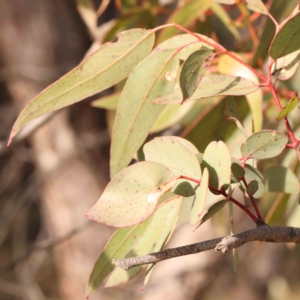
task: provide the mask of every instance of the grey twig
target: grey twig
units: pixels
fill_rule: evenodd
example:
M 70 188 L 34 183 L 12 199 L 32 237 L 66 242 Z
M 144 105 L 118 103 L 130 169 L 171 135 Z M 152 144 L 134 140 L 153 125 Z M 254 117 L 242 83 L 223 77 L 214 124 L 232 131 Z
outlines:
M 136 266 L 160 262 L 160 261 L 176 257 L 198 253 L 209 250 L 214 249 L 223 253 L 225 253 L 229 250 L 240 247 L 246 243 L 253 241 L 260 241 L 278 243 L 300 243 L 300 228 L 275 226 L 269 226 L 265 224 L 253 229 L 237 234 L 193 244 L 180 247 L 167 249 L 159 252 L 151 253 L 147 255 L 113 260 L 112 263 L 126 270 Z

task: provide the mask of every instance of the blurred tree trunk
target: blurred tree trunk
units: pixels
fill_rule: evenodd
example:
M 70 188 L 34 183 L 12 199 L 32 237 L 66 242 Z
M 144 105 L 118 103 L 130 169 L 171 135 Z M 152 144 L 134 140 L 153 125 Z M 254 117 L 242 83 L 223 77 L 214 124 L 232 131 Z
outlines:
M 1 61 L 4 80 L 12 100 L 17 108 L 18 112 L 35 96 L 44 88 L 60 76 L 76 65 L 82 58 L 90 43 L 84 26 L 75 8 L 74 0 L 26 0 L 2 0 L 0 6 L 0 35 Z M 108 161 L 106 156 L 98 156 L 98 161 L 93 161 L 85 155 L 86 150 L 77 148 L 81 143 L 69 123 L 68 110 L 66 109 L 54 117 L 49 123 L 42 127 L 30 138 L 30 142 L 39 178 L 46 178 L 40 189 L 40 199 L 42 200 L 43 214 L 42 220 L 47 230 L 49 237 L 58 237 L 85 222 L 83 215 L 97 200 L 108 179 L 106 173 Z M 66 300 L 83 299 L 88 278 L 94 263 L 110 234 L 111 230 L 99 225 L 92 225 L 82 232 L 77 234 L 54 249 L 61 298 Z M 75 121 L 83 118 L 82 111 L 75 110 Z M 95 173 L 95 164 L 100 169 Z M 99 118 L 99 112 L 95 117 Z

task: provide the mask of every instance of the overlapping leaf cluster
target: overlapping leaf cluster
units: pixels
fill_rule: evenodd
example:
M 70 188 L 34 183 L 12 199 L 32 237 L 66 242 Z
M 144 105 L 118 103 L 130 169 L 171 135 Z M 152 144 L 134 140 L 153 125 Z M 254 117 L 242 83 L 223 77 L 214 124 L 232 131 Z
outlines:
M 194 197 L 189 220 L 195 229 L 230 202 L 240 206 L 255 221 L 262 221 L 255 202 L 267 192 L 299 193 L 299 182 L 292 169 L 287 166 L 273 166 L 266 168 L 262 175 L 257 166 L 258 160 L 275 158 L 290 146 L 291 130 L 287 133 L 282 130 L 263 129 L 263 95 L 260 82 L 265 78 L 244 61 L 243 53 L 231 53 L 213 40 L 203 35 L 185 30 L 185 34 L 173 35 L 183 28 L 174 23 L 163 28 L 155 42 L 155 33 L 159 28 L 151 30 L 133 29 L 120 33 L 117 42 L 104 44 L 69 73 L 38 95 L 22 112 L 14 125 L 11 135 L 11 140 L 23 126 L 33 119 L 72 104 L 113 86 L 126 78 L 124 89 L 92 104 L 112 111 L 113 120 L 110 168 L 112 178 L 99 200 L 86 214 L 88 218 L 107 225 L 119 228 L 112 237 L 97 262 L 91 275 L 88 290 L 89 295 L 110 274 L 105 286 L 113 286 L 126 281 L 140 271 L 141 267 L 127 273 L 113 267 L 111 260 L 160 250 L 170 237 L 175 226 L 179 211 L 186 197 Z M 276 84 L 270 81 L 287 80 L 293 75 L 299 64 L 300 38 L 300 13 L 293 14 L 278 27 L 269 49 L 273 78 L 264 81 L 264 86 Z M 176 10 L 169 20 L 186 26 L 209 8 L 225 22 L 223 7 L 216 3 L 196 0 L 189 2 L 182 10 Z M 192 120 L 198 120 L 181 134 L 186 138 L 170 136 L 157 137 L 146 143 L 149 133 L 162 130 L 181 120 L 184 126 L 184 115 L 193 115 L 193 108 L 198 115 Z M 227 141 L 211 141 L 215 131 L 224 132 L 228 129 L 229 119 L 235 123 L 234 131 L 237 137 Z M 297 106 L 298 100 L 296 93 L 277 116 L 277 120 L 286 119 Z M 270 16 L 269 12 L 260 0 L 247 0 L 248 8 L 258 13 Z M 246 115 L 241 116 L 242 106 L 249 105 L 254 126 L 245 125 Z M 145 159 L 127 167 L 141 148 Z M 235 189 L 241 189 L 245 201 L 239 202 L 233 197 Z M 238 39 L 239 35 L 232 23 L 227 29 Z M 182 11 L 190 11 L 191 17 L 188 21 L 182 18 Z M 145 284 L 149 278 L 153 267 L 148 267 Z M 250 202 L 255 207 L 256 214 L 251 213 L 249 209 Z M 201 103 L 201 111 L 195 109 L 197 103 Z M 255 56 L 262 50 L 258 47 Z M 194 145 L 189 140 L 196 141 Z

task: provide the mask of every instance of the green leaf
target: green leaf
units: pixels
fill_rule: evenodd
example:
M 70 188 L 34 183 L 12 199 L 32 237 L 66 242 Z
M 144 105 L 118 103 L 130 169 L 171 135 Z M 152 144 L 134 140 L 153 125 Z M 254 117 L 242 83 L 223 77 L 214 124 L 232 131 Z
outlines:
M 219 201 L 214 204 L 209 208 L 207 213 L 203 216 L 198 227 L 201 225 L 224 207 L 228 201 L 226 200 L 222 200 L 220 201 Z
M 208 168 L 209 172 L 209 185 L 215 188 L 225 190 L 227 189 L 230 183 L 231 171 L 231 157 L 228 149 L 225 143 L 221 141 L 217 142 L 213 140 L 206 148 L 204 152 L 202 166 Z
M 281 110 L 276 119 L 278 121 L 284 118 L 285 117 L 296 108 L 299 101 L 298 97 L 298 93 L 296 91 L 295 93 L 291 99 L 288 102 L 285 107 Z
M 91 106 L 108 110 L 116 110 L 117 108 L 118 100 L 120 96 L 121 92 L 116 92 L 112 94 L 93 101 L 92 103 L 91 101 Z
M 195 154 L 186 147 L 185 144 L 189 144 L 191 143 L 179 137 L 158 137 L 149 142 L 145 144 L 143 149 L 145 154 L 146 161 L 152 161 L 160 163 L 166 166 L 172 173 L 175 177 L 179 177 L 182 175 L 192 178 L 196 180 L 200 180 L 201 176 L 201 171 L 199 163 L 197 158 Z M 194 182 L 188 181 L 188 183 L 186 179 L 177 180 L 177 181 L 172 190 L 175 193 L 186 197 L 194 194 L 194 188 L 198 185 Z M 194 147 L 193 145 L 188 147 Z
M 232 158 L 232 160 L 231 171 L 234 177 L 238 180 L 242 179 L 244 177 L 245 173 L 245 171 L 243 167 L 242 166 L 240 161 L 234 158 Z
M 249 80 L 241 77 L 232 76 L 228 75 L 218 75 L 215 74 L 211 75 L 207 75 L 203 77 L 195 92 L 192 96 L 188 101 L 197 100 L 214 96 L 223 95 L 244 95 L 255 92 L 259 88 L 256 84 Z M 173 104 L 182 103 L 183 97 L 179 86 L 177 86 L 172 93 L 167 95 L 155 98 L 152 102 L 162 104 Z
M 262 65 L 259 63 L 266 60 L 268 56 L 268 51 L 276 30 L 274 22 L 269 18 L 267 18 L 266 22 L 262 24 L 264 24 L 262 29 L 262 33 L 259 37 L 259 43 L 253 57 L 252 62 L 252 67 L 259 67 Z M 269 9 L 270 14 L 278 21 L 285 19 L 292 11 L 298 4 L 299 0 L 291 0 L 287 1 L 272 1 L 271 5 Z
M 246 137 L 248 137 L 248 135 L 243 125 L 243 121 L 238 110 L 235 99 L 233 97 L 227 96 L 225 102 L 226 100 L 225 107 L 225 117 L 226 119 L 234 121 L 239 129 L 245 136 Z
M 247 191 L 248 195 L 253 195 L 257 192 L 259 187 L 258 182 L 259 181 L 253 180 L 248 184 Z
M 272 74 L 275 74 L 276 78 L 283 81 L 286 80 L 290 79 L 295 73 L 299 66 L 300 54 L 300 50 L 299 50 L 292 53 L 282 57 L 276 60 L 275 64 L 273 64 L 272 69 Z
M 159 252 L 162 248 L 170 238 L 173 233 L 178 217 L 179 210 L 181 205 L 182 200 L 181 196 L 175 200 L 173 200 L 167 203 L 164 208 L 164 214 L 167 216 L 162 215 L 158 223 L 157 221 L 156 227 L 153 231 L 153 237 L 150 241 L 152 248 L 151 252 Z M 154 265 L 152 264 L 147 267 L 146 271 L 146 275 L 144 281 L 144 288 L 148 282 L 153 271 Z M 146 239 L 149 239 L 148 234 Z M 145 253 L 148 254 L 149 252 Z
M 214 13 L 221 21 L 230 33 L 234 36 L 236 40 L 240 41 L 241 38 L 240 37 L 239 31 L 237 29 L 233 24 L 232 20 L 229 16 L 227 12 L 222 5 L 219 5 L 216 1 L 211 4 L 211 9 Z M 233 5 L 235 2 L 235 0 L 233 0 Z
M 93 95 L 110 87 L 127 77 L 140 61 L 150 53 L 154 43 L 154 34 L 152 30 L 133 29 L 120 33 L 117 43 L 107 43 L 102 46 L 66 75 L 40 93 L 40 94 L 29 103 L 20 114 L 13 127 L 11 133 L 9 143 L 22 127 L 30 121 L 50 112 L 52 112 L 77 102 L 89 96 Z
M 263 14 L 268 15 L 269 13 L 267 9 L 261 0 L 246 0 L 248 9 L 253 11 L 256 12 Z
M 214 48 L 208 45 L 203 42 L 200 42 L 195 36 L 188 34 L 179 34 L 164 41 L 158 45 L 155 49 L 156 50 L 177 49 L 179 50 L 181 48 L 179 55 L 181 60 L 185 60 L 194 52 L 202 48 L 209 49 L 213 50 Z M 198 34 L 196 34 L 200 37 L 204 40 L 205 40 L 213 44 L 215 44 L 214 40 L 204 35 Z
M 151 215 L 155 208 L 158 200 L 160 196 L 172 188 L 176 182 L 176 180 L 168 168 L 159 163 L 147 161 L 135 164 L 123 170 L 112 179 L 106 187 L 102 195 L 96 204 L 87 212 L 85 216 L 92 220 L 109 226 L 120 227 L 126 227 L 134 225 L 143 221 Z
M 263 196 L 265 192 L 264 179 L 263 175 L 255 168 L 251 166 L 248 164 L 246 164 L 245 167 L 245 178 L 248 185 L 253 181 L 257 181 L 258 185 L 258 188 L 254 195 L 253 193 L 254 198 L 259 198 Z M 244 190 L 243 188 L 242 190 Z
M 186 28 L 192 25 L 194 21 L 204 14 L 209 8 L 211 4 L 211 0 L 191 0 L 183 5 L 173 12 L 169 18 L 165 23 L 176 23 Z M 174 27 L 170 27 L 161 31 L 158 40 L 163 41 L 171 37 L 180 32 L 179 28 Z
M 287 20 L 284 24 L 280 26 L 280 28 L 278 32 L 275 36 L 271 44 L 269 51 L 270 56 L 274 59 L 280 58 L 300 49 L 300 11 L 297 14 Z
M 128 228 L 122 228 L 117 230 L 110 239 L 106 245 L 103 251 L 95 264 L 92 272 L 90 276 L 89 281 L 87 288 L 87 295 L 89 295 L 96 290 L 105 278 L 115 267 L 111 262 L 113 258 L 116 259 L 123 259 L 128 252 L 137 242 L 142 237 L 152 220 L 152 217 L 142 223 Z
M 165 107 L 162 113 L 160 114 L 155 123 L 151 129 L 151 133 L 157 132 L 165 129 L 171 126 L 176 124 L 189 112 L 193 105 L 193 102 L 186 102 L 188 103 L 184 103 L 184 105 L 177 104 L 165 106 Z
M 174 49 L 155 52 L 144 60 L 138 66 L 130 75 L 120 96 L 112 137 L 110 168 L 112 177 L 118 172 L 128 165 L 133 156 L 143 143 L 156 120 L 163 110 L 163 106 L 148 102 L 151 100 L 167 94 L 171 93 L 174 88 L 176 78 L 179 65 L 179 56 Z
M 165 241 L 168 237 L 173 227 L 176 222 L 178 214 L 181 205 L 182 197 L 177 196 L 169 200 L 155 210 L 152 217 L 150 222 L 143 234 L 136 242 L 130 250 L 124 257 L 128 257 L 144 255 L 149 253 L 154 252 L 160 251 Z M 115 268 L 109 277 L 106 283 L 105 282 L 105 287 L 112 287 L 126 282 L 142 270 L 143 266 L 139 266 L 128 270 L 124 270 L 120 268 Z M 148 221 L 144 221 L 140 225 Z
M 274 166 L 276 167 L 271 167 L 267 169 L 264 173 L 265 183 L 266 186 L 266 190 L 272 192 L 293 193 L 299 193 L 299 180 L 292 170 L 283 166 Z
M 244 157 L 259 159 L 265 159 L 277 156 L 284 150 L 288 141 L 288 137 L 280 132 L 273 130 L 262 130 L 264 131 L 257 132 L 250 136 L 241 146 L 241 152 Z
M 214 56 L 213 51 L 206 49 L 200 49 L 190 55 L 184 63 L 181 71 L 179 80 L 181 89 L 183 96 L 183 100 L 186 100 L 192 96 L 196 90 L 204 74 L 211 64 Z
M 190 224 L 192 225 L 196 225 L 199 221 L 200 216 L 202 215 L 207 195 L 208 190 L 209 174 L 208 169 L 204 168 L 203 174 L 201 179 L 201 183 L 199 187 L 196 190 L 196 192 L 194 202 L 191 210 L 190 219 Z

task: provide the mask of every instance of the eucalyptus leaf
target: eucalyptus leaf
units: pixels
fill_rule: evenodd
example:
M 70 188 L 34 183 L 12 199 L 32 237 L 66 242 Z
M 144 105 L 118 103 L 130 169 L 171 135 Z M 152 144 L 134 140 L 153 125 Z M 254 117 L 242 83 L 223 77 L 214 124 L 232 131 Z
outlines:
M 217 142 L 213 140 L 206 148 L 204 152 L 202 164 L 203 167 L 207 167 L 209 172 L 209 185 L 217 189 L 226 190 L 230 184 L 231 170 L 231 157 L 228 149 L 225 143 L 221 141 Z M 214 192 L 213 190 L 210 191 Z
M 180 86 L 183 96 L 183 100 L 186 100 L 192 96 L 196 90 L 201 81 L 204 74 L 210 66 L 212 62 L 214 56 L 213 51 L 206 49 L 201 49 L 196 51 L 189 56 L 184 63 L 181 70 L 179 82 L 180 82 Z
M 244 95 L 255 92 L 258 88 L 258 86 L 250 80 L 240 77 L 225 75 L 211 74 L 213 75 L 207 75 L 203 77 L 192 97 L 188 99 L 188 101 L 197 100 L 214 96 L 223 95 Z M 175 104 L 183 102 L 183 97 L 179 86 L 176 86 L 173 92 L 167 95 L 155 98 L 151 102 L 162 104 Z
M 110 164 L 111 178 L 129 164 L 133 156 L 138 150 L 143 143 L 156 120 L 165 108 L 163 106 L 151 103 L 150 100 L 154 99 L 167 94 L 171 93 L 174 88 L 176 78 L 179 65 L 179 56 L 174 49 L 156 51 L 139 64 L 137 68 L 131 73 L 120 96 L 112 135 Z
M 288 141 L 288 137 L 280 132 L 273 130 L 264 130 L 255 133 L 248 138 L 241 146 L 241 152 L 244 157 L 259 159 L 265 159 L 277 156 L 284 150 Z
M 89 280 L 87 288 L 87 296 L 94 292 L 97 287 L 102 283 L 105 278 L 115 267 L 112 263 L 112 259 L 123 259 L 128 252 L 137 242 L 142 237 L 152 220 L 152 216 L 142 223 L 131 227 L 118 229 L 112 236 L 106 245 L 103 251 L 95 264 L 91 274 Z
M 259 186 L 258 181 L 254 180 L 250 181 L 248 185 L 247 190 L 248 195 L 254 195 L 258 190 Z
M 201 216 L 202 215 L 205 204 L 208 191 L 209 175 L 208 169 L 204 168 L 203 174 L 201 179 L 201 183 L 199 187 L 197 187 L 195 195 L 195 197 L 191 211 L 190 218 L 190 223 L 191 225 L 195 225 L 198 223 Z
M 145 144 L 143 149 L 144 151 L 146 161 L 152 161 L 160 163 L 166 166 L 172 173 L 176 177 L 185 176 L 191 178 L 195 180 L 200 180 L 201 176 L 201 171 L 199 163 L 197 158 L 195 154 L 186 147 L 185 144 L 191 143 L 183 139 L 175 137 L 166 137 L 158 137 L 149 142 Z M 195 194 L 194 188 L 198 185 L 194 182 L 190 181 L 188 183 L 186 179 L 177 180 L 177 181 L 172 190 L 175 194 L 178 194 L 186 197 Z
M 300 11 L 297 14 L 291 17 L 285 22 L 280 27 L 279 31 L 275 36 L 271 44 L 269 51 L 270 56 L 274 59 L 278 59 L 279 58 L 287 55 L 300 49 Z
M 245 167 L 245 179 L 248 185 L 253 181 L 256 181 L 258 184 L 258 188 L 256 192 L 253 195 L 254 198 L 259 198 L 263 196 L 265 192 L 265 189 L 264 178 L 260 171 L 257 169 L 253 167 L 248 164 L 246 164 Z M 246 188 L 242 189 L 245 190 L 245 189 Z M 248 201 L 248 199 L 245 200 Z
M 199 223 L 198 228 L 201 225 L 224 207 L 228 201 L 226 200 L 221 200 L 212 205 L 208 210 L 208 212 L 204 215 L 200 221 L 200 225 Z
M 109 226 L 120 227 L 125 227 L 132 226 L 145 220 L 152 214 L 161 195 L 171 189 L 176 184 L 176 179 L 168 168 L 161 164 L 154 162 L 147 161 L 137 163 L 121 171 L 109 182 L 97 203 L 87 212 L 85 216 L 90 219 Z
M 44 90 L 25 107 L 18 117 L 12 129 L 9 142 L 10 143 L 13 137 L 17 134 L 20 129 L 30 121 L 50 112 L 52 112 L 77 102 L 87 97 L 100 92 L 112 86 L 128 76 L 129 73 L 135 68 L 137 64 L 149 54 L 154 44 L 154 34 L 152 30 L 133 29 L 120 33 L 117 43 L 107 43 L 103 45 L 96 51 L 89 56 L 74 69 Z
M 298 103 L 299 103 L 298 95 L 297 91 L 293 96 L 283 108 L 280 112 L 276 118 L 277 122 L 285 117 L 296 108 Z
M 169 235 L 172 229 L 176 222 L 179 211 L 181 204 L 182 198 L 178 196 L 174 197 L 176 198 L 171 199 L 160 206 L 154 212 L 150 222 L 143 234 L 139 239 L 136 239 L 136 242 L 130 250 L 124 257 L 129 257 L 143 255 L 153 252 L 160 251 L 162 246 Z M 109 277 L 105 284 L 105 287 L 113 287 L 126 282 L 142 270 L 143 266 L 141 266 L 128 270 L 124 270 L 121 268 L 115 268 Z M 137 226 L 142 225 L 146 221 Z M 117 257 L 113 257 L 114 259 Z

